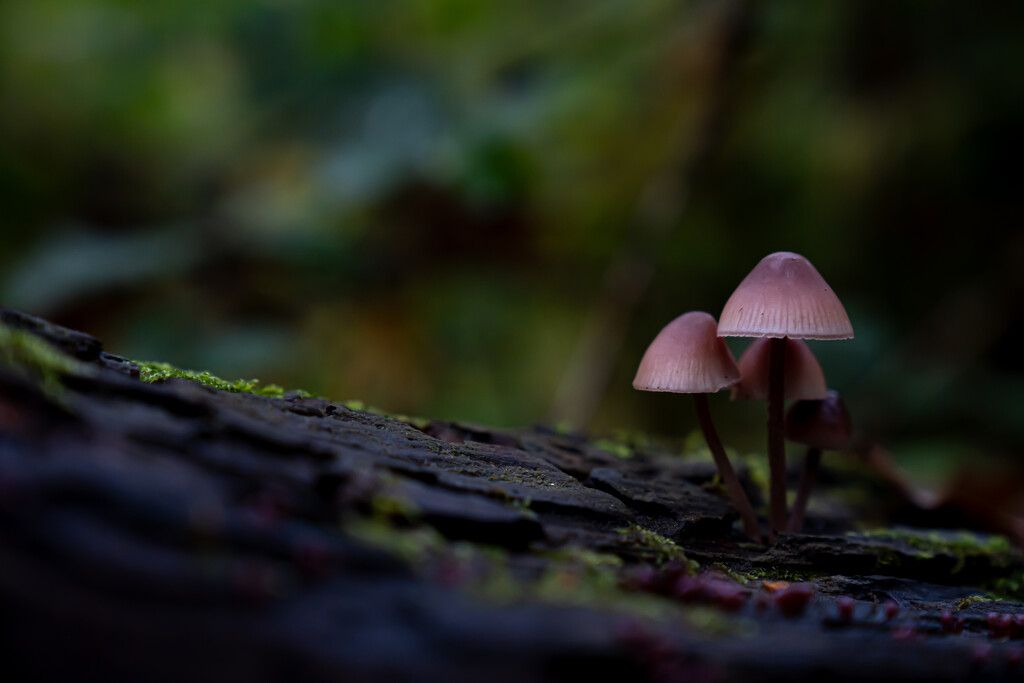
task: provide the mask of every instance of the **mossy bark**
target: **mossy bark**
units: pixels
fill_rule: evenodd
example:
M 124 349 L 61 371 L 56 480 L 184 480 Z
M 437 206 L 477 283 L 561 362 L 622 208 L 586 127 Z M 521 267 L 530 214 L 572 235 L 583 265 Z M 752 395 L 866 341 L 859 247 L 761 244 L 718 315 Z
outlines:
M 572 680 L 614 676 L 630 680 L 798 680 L 1011 678 L 1019 631 L 1015 622 L 1024 558 L 1001 538 L 971 533 L 885 528 L 871 535 L 854 531 L 872 513 L 874 525 L 929 517 L 865 470 L 845 471 L 842 486 L 826 465 L 804 535 L 781 534 L 771 548 L 747 541 L 706 457 L 635 443 L 616 446 L 546 429 L 500 430 L 451 422 L 397 419 L 286 391 L 275 398 L 215 388 L 183 378 L 144 383 L 135 364 L 105 353 L 97 341 L 5 309 L 3 321 L 77 358 L 45 370 L 6 359 L 0 369 L 0 673 L 12 680 L 92 679 L 117 681 Z M 763 495 L 742 465 L 736 471 L 756 504 Z M 854 600 L 849 616 L 837 608 L 840 595 Z M 62 387 L 59 398 L 45 385 L 52 372 Z M 786 589 L 780 582 L 805 581 L 809 588 Z

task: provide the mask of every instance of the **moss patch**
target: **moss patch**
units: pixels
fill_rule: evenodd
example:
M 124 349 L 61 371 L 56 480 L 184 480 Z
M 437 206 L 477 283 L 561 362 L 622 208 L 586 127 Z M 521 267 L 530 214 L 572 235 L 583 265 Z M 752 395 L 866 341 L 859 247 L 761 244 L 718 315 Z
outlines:
M 994 568 L 1009 568 L 1019 556 L 1008 539 L 999 535 L 983 535 L 967 531 L 945 532 L 892 528 L 867 531 L 857 535 L 875 539 L 895 541 L 911 549 L 917 559 L 930 559 L 942 555 L 956 558 L 956 563 L 951 571 L 955 574 L 963 569 L 968 559 L 983 558 Z M 880 559 L 884 565 L 884 558 L 881 553 Z
M 952 533 L 942 533 L 934 531 L 920 531 L 909 529 L 888 528 L 867 531 L 859 534 L 873 538 L 900 540 L 917 549 L 932 552 L 950 554 L 962 553 L 979 554 L 1002 554 L 1012 552 L 1013 546 L 1006 537 L 998 535 L 983 535 L 965 531 L 959 531 Z
M 261 385 L 257 379 L 227 381 L 213 375 L 206 371 L 197 371 L 180 369 L 167 363 L 155 362 L 135 361 L 140 369 L 140 378 L 147 382 L 157 382 L 172 378 L 179 378 L 194 381 L 216 389 L 238 393 L 248 393 L 273 398 L 282 398 L 287 394 L 305 397 L 312 395 L 302 390 L 292 391 L 286 391 L 283 387 L 273 384 Z
M 503 548 L 462 541 L 448 541 L 431 526 L 414 521 L 417 515 L 399 500 L 379 497 L 373 501 L 369 515 L 341 521 L 341 529 L 362 542 L 393 554 L 410 565 L 411 569 L 425 579 L 452 582 L 460 591 L 480 599 L 505 604 L 528 602 L 580 606 L 647 619 L 670 620 L 698 632 L 710 635 L 745 635 L 756 629 L 750 621 L 707 606 L 683 604 L 663 596 L 627 588 L 622 581 L 623 560 L 618 556 L 574 546 L 535 551 L 524 555 L 512 553 Z M 674 543 L 649 530 L 634 526 L 623 531 L 629 541 L 653 548 L 664 558 L 685 561 L 688 568 L 695 571 L 696 563 L 689 562 Z M 535 560 L 523 561 L 530 555 L 544 561 L 537 574 Z
M 790 568 L 770 566 L 768 567 L 758 567 L 751 570 L 742 576 L 749 581 L 785 581 L 791 583 L 807 582 L 827 576 L 827 573 L 817 572 L 802 571 Z
M 973 595 L 960 599 L 956 604 L 957 610 L 962 610 L 967 608 L 976 603 L 992 602 L 993 598 L 980 595 Z
M 0 367 L 8 368 L 21 375 L 38 382 L 45 393 L 52 398 L 59 399 L 63 393 L 63 387 L 60 381 L 60 376 L 69 374 L 86 375 L 96 372 L 93 367 L 59 351 L 49 344 L 35 335 L 0 324 Z
M 594 447 L 620 458 L 627 459 L 633 457 L 634 453 L 633 449 L 629 446 L 609 439 L 600 439 L 592 443 Z
M 689 559 L 679 545 L 667 538 L 653 531 L 634 523 L 627 527 L 615 530 L 621 537 L 621 544 L 639 550 L 639 554 L 655 564 L 659 565 L 671 561 L 677 561 L 688 569 L 690 573 L 695 573 L 699 566 L 697 562 Z
M 1008 576 L 995 579 L 990 583 L 984 586 L 988 592 L 989 597 L 999 600 L 1005 600 L 1020 601 L 1024 600 L 1024 571 L 1018 571 Z

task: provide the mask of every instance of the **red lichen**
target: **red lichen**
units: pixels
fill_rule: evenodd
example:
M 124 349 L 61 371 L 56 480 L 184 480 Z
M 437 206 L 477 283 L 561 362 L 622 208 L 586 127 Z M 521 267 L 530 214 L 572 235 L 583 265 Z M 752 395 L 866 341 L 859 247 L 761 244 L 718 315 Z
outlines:
M 992 612 L 987 615 L 988 635 L 991 638 L 1005 638 L 1009 637 L 1012 623 L 1012 619 L 1011 615 Z
M 1017 639 L 1024 638 L 1024 614 L 1017 614 L 1012 619 L 1010 629 L 1010 639 Z
M 956 625 L 956 619 L 950 610 L 945 610 L 940 616 L 940 624 L 944 632 L 951 633 Z
M 733 583 L 705 575 L 685 576 L 678 578 L 672 595 L 685 602 L 696 602 L 714 605 L 729 611 L 739 611 L 744 605 L 748 594 Z
M 838 618 L 841 622 L 846 623 L 850 622 L 853 616 L 856 602 L 851 596 L 842 596 L 836 599 L 836 603 Z
M 788 616 L 798 616 L 804 612 L 814 593 L 814 588 L 809 584 L 799 583 L 791 585 L 787 588 L 777 591 L 774 596 L 774 601 L 776 605 L 782 613 Z

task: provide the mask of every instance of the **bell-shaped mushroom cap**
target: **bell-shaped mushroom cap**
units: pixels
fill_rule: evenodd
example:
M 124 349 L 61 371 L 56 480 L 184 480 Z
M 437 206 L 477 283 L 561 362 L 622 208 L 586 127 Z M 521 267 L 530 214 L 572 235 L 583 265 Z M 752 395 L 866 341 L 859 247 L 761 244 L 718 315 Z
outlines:
M 650 344 L 642 359 L 632 386 L 637 390 L 685 393 L 714 393 L 739 381 L 740 374 L 733 357 L 723 339 L 717 335 L 717 327 L 714 317 L 705 312 L 695 311 L 681 315 L 667 325 Z
M 840 450 L 846 447 L 852 432 L 851 418 L 844 402 L 837 391 L 829 390 L 824 399 L 795 402 L 786 415 L 785 426 L 786 438 L 793 442 L 824 450 Z
M 764 257 L 740 284 L 726 303 L 722 313 L 718 331 L 720 336 L 768 337 L 786 337 L 810 339 L 847 339 L 853 337 L 852 325 L 839 299 L 810 262 L 803 256 L 790 252 L 777 252 Z
M 789 400 L 823 399 L 826 395 L 827 388 L 823 372 L 813 353 L 802 340 L 786 338 L 785 345 L 784 399 Z M 758 400 L 767 400 L 769 389 L 770 343 L 769 338 L 757 338 L 750 344 L 740 357 L 738 364 L 741 375 L 740 383 L 732 387 L 731 400 L 753 399 Z

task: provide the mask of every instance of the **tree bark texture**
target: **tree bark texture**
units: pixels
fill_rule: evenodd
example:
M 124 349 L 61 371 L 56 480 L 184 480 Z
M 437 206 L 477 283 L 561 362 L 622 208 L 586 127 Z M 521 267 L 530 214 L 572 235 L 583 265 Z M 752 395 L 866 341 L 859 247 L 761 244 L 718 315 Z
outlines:
M 106 353 L 94 338 L 4 308 L 0 318 L 8 329 L 27 330 L 78 362 L 52 382 L 11 355 L 0 367 L 0 674 L 7 680 L 188 681 L 559 681 L 618 678 L 631 681 L 914 680 L 1012 679 L 1019 676 L 1024 607 L 1014 600 L 982 601 L 989 591 L 1018 583 L 1024 563 L 1019 551 L 983 534 L 899 529 L 890 525 L 937 521 L 865 469 L 823 467 L 805 535 L 780 533 L 773 547 L 747 541 L 723 492 L 715 488 L 712 462 L 649 447 L 629 447 L 542 428 L 506 430 L 449 422 L 393 419 L 317 398 L 230 393 L 185 380 L 144 383 L 133 363 Z M 756 506 L 764 502 L 746 466 L 736 468 Z M 856 532 L 863 524 L 888 525 L 882 534 Z

